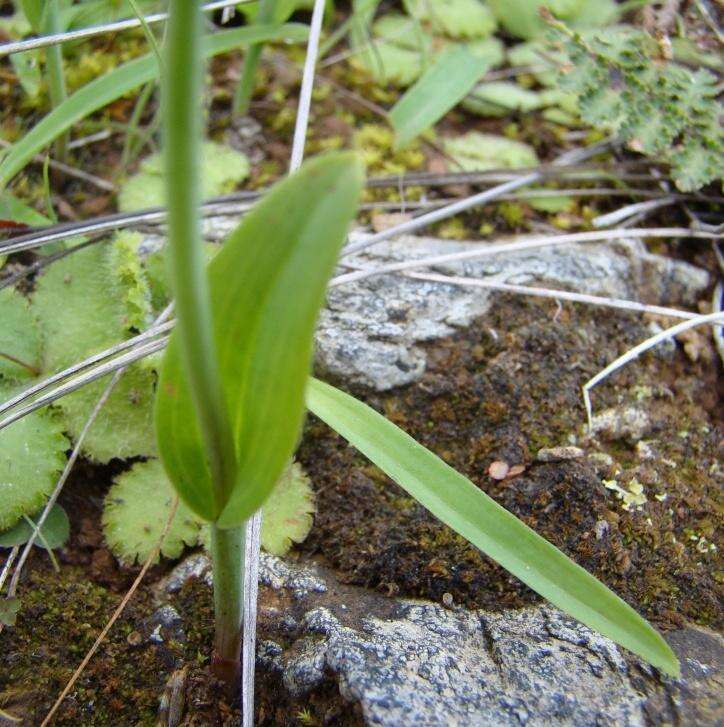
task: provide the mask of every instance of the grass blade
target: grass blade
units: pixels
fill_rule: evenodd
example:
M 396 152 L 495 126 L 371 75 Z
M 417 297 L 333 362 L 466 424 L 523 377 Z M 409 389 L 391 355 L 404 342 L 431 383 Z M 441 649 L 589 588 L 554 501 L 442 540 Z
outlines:
M 462 46 L 454 46 L 443 52 L 418 80 L 402 97 L 390 111 L 390 120 L 396 132 L 396 147 L 404 147 L 417 136 L 435 123 L 466 96 L 488 69 L 489 65 L 487 61 L 476 56 Z
M 307 391 L 307 405 L 311 411 L 339 433 L 438 518 L 549 601 L 590 627 L 625 647 L 668 674 L 679 675 L 679 666 L 676 657 L 661 636 L 627 604 L 591 575 L 493 500 L 470 481 L 377 412 L 351 396 L 321 381 L 311 379 Z
M 11 149 L 0 165 L 0 188 L 4 187 L 36 154 L 76 123 L 92 113 L 158 76 L 158 62 L 152 53 L 124 64 L 83 86 L 47 115 L 17 143 Z M 304 41 L 308 33 L 308 27 L 298 24 L 244 27 L 217 33 L 207 38 L 203 50 L 204 56 L 208 57 L 235 50 L 240 45 L 263 41 L 279 40 Z

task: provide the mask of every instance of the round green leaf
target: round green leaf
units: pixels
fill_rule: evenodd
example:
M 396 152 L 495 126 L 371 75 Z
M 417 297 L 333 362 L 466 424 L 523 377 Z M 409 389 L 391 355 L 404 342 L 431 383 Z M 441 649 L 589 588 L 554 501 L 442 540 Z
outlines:
M 69 537 L 70 525 L 68 517 L 64 509 L 56 503 L 51 509 L 40 530 L 40 535 L 35 541 L 35 546 L 53 549 L 63 546 Z M 29 541 L 35 529 L 24 518 L 12 528 L 0 534 L 0 547 L 11 547 L 25 544 Z M 31 518 L 34 522 L 39 521 L 42 511 Z

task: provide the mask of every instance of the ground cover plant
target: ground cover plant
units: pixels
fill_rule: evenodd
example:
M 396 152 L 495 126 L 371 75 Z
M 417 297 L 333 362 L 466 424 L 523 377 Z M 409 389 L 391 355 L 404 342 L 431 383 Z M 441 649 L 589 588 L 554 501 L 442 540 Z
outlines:
M 367 123 L 346 138 L 356 152 L 327 151 L 347 144 L 319 128 L 308 146 L 321 154 L 267 190 L 268 182 L 284 172 L 277 160 L 260 166 L 249 147 L 208 140 L 198 100 L 204 97 L 204 60 L 252 44 L 220 99 L 237 113 L 252 112 L 258 95 L 284 100 L 268 83 L 264 58 L 301 52 L 293 46 L 309 40 L 308 59 L 316 46 L 314 19 L 309 32 L 293 4 L 262 2 L 240 28 L 207 33 L 198 7 L 172 1 L 163 38 L 143 21 L 133 59 L 74 90 L 69 73 L 73 65 L 58 52 L 31 51 L 45 66 L 50 109 L 25 135 L 17 135 L 0 164 L 4 226 L 14 231 L 46 223 L 69 209 L 52 190 L 72 177 L 67 131 L 108 104 L 124 104 L 123 168 L 112 184 L 120 209 L 131 221 L 139 208 L 168 206 L 168 246 L 156 245 L 137 232 L 120 231 L 99 245 L 88 233 L 65 236 L 28 257 L 21 237 L 9 237 L 0 304 L 0 460 L 5 486 L 0 494 L 0 547 L 8 549 L 0 583 L 10 585 L 0 613 L 10 638 L 32 597 L 22 592 L 21 568 L 48 553 L 54 568 L 75 527 L 58 497 L 78 458 L 107 472 L 100 523 L 109 548 L 124 566 L 161 564 L 181 556 L 185 548 L 204 545 L 214 561 L 215 638 L 210 670 L 226 684 L 230 702 L 239 691 L 246 571 L 254 567 L 254 550 L 244 552 L 253 514 L 263 507 L 262 546 L 281 555 L 309 534 L 315 511 L 314 480 L 303 443 L 300 462 L 293 463 L 306 409 L 325 422 L 429 512 L 551 602 L 671 675 L 679 672 L 677 659 L 661 636 L 634 609 L 485 493 L 476 479 L 459 473 L 391 421 L 349 393 L 310 376 L 318 313 L 354 219 L 370 221 L 375 235 L 359 245 L 372 245 L 396 231 L 375 209 L 402 209 L 402 228 L 435 224 L 443 237 L 470 236 L 470 217 L 454 218 L 455 208 L 410 220 L 406 205 L 426 205 L 419 188 L 383 197 L 361 171 L 409 173 L 423 161 L 454 174 L 537 168 L 541 151 L 513 128 L 533 112 L 560 136 L 585 133 L 585 124 L 599 125 L 632 150 L 670 165 L 671 178 L 683 194 L 702 188 L 716 178 L 723 147 L 717 116 L 715 69 L 694 71 L 674 61 L 646 31 L 627 27 L 595 28 L 621 17 L 624 8 L 550 3 L 549 14 L 473 2 L 380 4 L 355 2 L 338 27 L 327 26 L 323 54 L 349 42 L 348 74 L 354 105 L 363 93 L 391 108 L 382 117 L 390 127 Z M 518 202 L 500 202 L 494 220 L 522 230 L 538 213 L 564 228 L 581 212 L 575 192 L 554 185 L 522 192 Z M 240 200 L 249 210 L 220 246 L 203 242 L 202 199 L 230 193 L 242 183 L 261 190 Z M 32 29 L 71 29 L 82 4 L 44 3 L 23 9 Z M 464 134 L 435 134 L 451 115 L 488 120 Z M 153 11 L 156 7 L 115 8 L 99 2 L 92 23 Z M 717 237 L 702 220 L 698 228 L 660 227 L 651 237 Z M 694 198 L 665 189 L 660 199 L 708 205 L 717 193 L 710 185 Z M 534 169 L 506 182 L 496 195 L 547 179 Z M 522 69 L 513 81 L 488 80 L 505 56 Z M 292 130 L 286 105 L 268 123 L 282 138 Z M 625 503 L 641 505 L 640 491 L 605 485 Z M 336 285 L 369 274 L 350 265 L 330 283 Z M 152 144 L 158 127 L 160 146 L 127 172 L 135 154 Z M 708 317 L 690 313 L 683 329 L 720 320 L 716 310 Z M 651 114 L 666 120 L 666 135 L 648 134 Z M 53 142 L 53 152 L 36 171 L 28 165 Z M 493 229 L 483 216 L 472 223 L 481 235 Z M 592 209 L 578 219 L 597 227 Z M 610 77 L 618 79 L 604 99 L 600 95 Z M 126 93 L 145 88 L 130 107 Z M 82 44 L 64 51 L 77 60 Z M 289 45 L 263 48 L 282 39 Z

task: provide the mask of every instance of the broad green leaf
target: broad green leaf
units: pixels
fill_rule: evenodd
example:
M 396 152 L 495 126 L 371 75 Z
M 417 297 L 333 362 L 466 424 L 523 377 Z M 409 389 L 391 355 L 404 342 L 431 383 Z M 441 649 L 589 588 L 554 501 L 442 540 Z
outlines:
M 546 599 L 593 629 L 622 645 L 669 674 L 678 675 L 680 667 L 675 656 L 661 636 L 627 604 L 577 564 L 498 504 L 470 481 L 377 412 L 349 395 L 321 381 L 310 379 L 307 391 L 307 404 L 310 410 L 340 434 L 433 514 Z
M 54 263 L 38 280 L 32 303 L 43 337 L 43 374 L 51 374 L 130 337 L 139 321 L 146 317 L 146 305 L 143 281 L 138 277 L 139 271 L 117 245 L 130 244 L 127 234 L 114 243 L 93 246 L 76 252 Z M 115 458 L 155 454 L 152 418 L 152 405 L 155 377 L 152 371 L 137 364 L 129 368 L 120 380 L 86 437 L 83 452 L 100 463 Z M 107 379 L 102 379 L 60 399 L 57 404 L 63 415 L 67 430 L 74 439 L 78 436 L 97 400 L 107 384 Z
M 397 134 L 396 146 L 403 147 L 428 128 L 432 126 L 465 97 L 488 68 L 488 64 L 472 54 L 462 46 L 454 46 L 443 51 L 419 79 L 394 106 L 390 113 L 390 120 Z
M 249 175 L 250 165 L 247 156 L 231 148 L 208 140 L 201 146 L 201 186 L 204 199 L 233 191 L 234 187 Z M 139 172 L 128 179 L 120 190 L 118 202 L 120 211 L 131 211 L 165 204 L 165 185 L 161 153 L 148 156 L 141 164 Z
M 176 333 L 172 335 L 161 369 L 156 405 L 156 427 L 159 449 L 167 472 L 184 501 L 200 516 L 225 528 L 239 525 L 261 505 L 286 466 L 299 435 L 304 409 L 304 392 L 311 362 L 314 327 L 326 286 L 348 227 L 356 211 L 362 184 L 362 166 L 353 154 L 339 152 L 307 162 L 300 171 L 280 183 L 252 209 L 208 266 L 218 361 L 235 442 L 238 466 L 236 483 L 227 503 L 215 510 L 213 491 L 194 409 L 179 354 Z
M 43 507 L 55 484 L 57 477 L 64 467 L 66 460 L 65 452 L 69 445 L 63 433 L 63 426 L 59 419 L 46 409 L 32 413 L 0 430 L 0 531 L 10 529 L 25 515 L 30 515 Z M 17 391 L 0 386 L 0 402 L 9 398 Z
M 41 23 L 43 18 L 44 6 L 46 0 L 19 0 L 19 4 L 27 20 L 35 32 L 38 33 L 41 31 Z
M 158 64 L 155 55 L 149 54 L 126 63 L 85 85 L 47 115 L 20 140 L 13 147 L 0 165 L 0 187 L 4 187 L 32 158 L 37 153 L 76 123 L 85 117 L 155 78 L 158 73 Z M 280 40 L 300 41 L 305 39 L 308 31 L 306 26 L 295 24 L 243 27 L 210 35 L 205 39 L 204 54 L 208 57 L 231 51 L 243 45 L 259 41 Z
M 488 6 L 479 0 L 412 0 L 405 0 L 404 4 L 411 15 L 430 24 L 434 32 L 443 34 L 453 38 L 486 38 L 492 34 L 497 25 L 495 17 Z
M 509 139 L 505 137 L 475 132 L 469 132 L 459 137 L 447 138 L 443 141 L 443 146 L 447 155 L 456 162 L 463 171 L 473 172 L 494 169 L 521 168 L 532 167 L 538 164 L 537 156 L 533 148 L 522 142 Z
M 13 381 L 22 381 L 33 377 L 39 371 L 41 351 L 40 333 L 27 299 L 12 287 L 0 290 L 0 380 Z
M 63 546 L 68 540 L 70 529 L 69 519 L 64 509 L 60 505 L 54 504 L 40 529 L 40 535 L 35 541 L 35 546 L 53 549 Z M 24 518 L 18 522 L 14 527 L 0 534 L 0 547 L 11 547 L 27 543 L 33 535 L 34 529 Z M 37 523 L 42 513 L 42 510 L 30 519 Z
M 129 564 L 145 562 L 157 546 L 169 517 L 175 493 L 159 460 L 152 459 L 147 461 L 136 463 L 133 467 L 116 478 L 105 498 L 102 519 L 104 537 L 111 551 L 123 562 Z M 198 541 L 200 522 L 184 503 L 180 502 L 173 520 L 161 546 L 160 554 L 171 559 L 180 556 L 185 546 L 194 546 Z

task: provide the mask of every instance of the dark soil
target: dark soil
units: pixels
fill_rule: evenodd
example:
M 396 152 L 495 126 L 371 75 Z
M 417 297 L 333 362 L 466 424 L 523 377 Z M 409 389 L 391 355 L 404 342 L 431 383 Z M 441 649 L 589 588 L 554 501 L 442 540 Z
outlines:
M 366 399 L 580 563 L 662 628 L 675 627 L 688 620 L 721 628 L 721 580 L 715 551 L 700 552 L 700 538 L 721 548 L 721 484 L 716 481 L 717 448 L 721 445 L 720 413 L 717 409 L 717 365 L 702 336 L 700 361 L 693 362 L 680 349 L 666 360 L 650 354 L 623 370 L 594 394 L 596 411 L 615 405 L 638 404 L 651 416 L 654 459 L 641 460 L 634 443 L 622 439 L 600 442 L 584 436 L 580 384 L 647 332 L 640 319 L 567 305 L 558 314 L 554 303 L 528 302 L 501 296 L 490 317 L 457 336 L 430 346 L 428 371 L 419 383 L 387 394 L 367 394 Z M 448 592 L 457 603 L 493 609 L 524 605 L 538 597 L 431 516 L 322 424 L 310 418 L 299 454 L 317 489 L 318 509 L 315 525 L 299 556 L 329 566 L 340 581 L 388 594 L 440 599 Z M 60 554 L 61 573 L 52 571 L 44 554 L 35 554 L 21 591 L 23 606 L 16 626 L 0 634 L 0 708 L 38 724 L 130 585 L 135 573 L 118 567 L 104 545 L 98 527 L 101 498 L 115 467 L 99 469 L 86 465 L 78 469 L 63 498 L 72 519 L 72 541 Z M 211 594 L 204 584 L 190 583 L 175 599 L 186 637 L 177 643 L 170 632 L 161 646 L 137 639 L 154 626 L 148 620 L 155 608 L 151 585 L 174 564 L 165 563 L 153 569 L 62 706 L 56 725 L 154 724 L 162 693 L 174 693 L 166 683 L 180 680 L 187 725 L 236 724 L 239 715 L 207 673 L 212 631 Z M 275 674 L 257 672 L 257 717 L 259 725 L 361 724 L 360 714 L 343 702 L 333 681 L 301 700 L 290 700 Z M 543 464 L 534 461 L 538 448 L 570 444 L 572 435 L 588 454 L 609 453 L 614 464 L 597 464 L 593 458 Z M 259 638 L 284 639 L 274 631 L 276 613 L 295 606 L 286 595 L 262 590 Z M 627 511 L 600 479 L 615 478 L 623 484 L 635 478 L 644 485 L 648 501 L 641 512 Z M 526 467 L 520 476 L 496 482 L 486 472 L 494 459 Z

